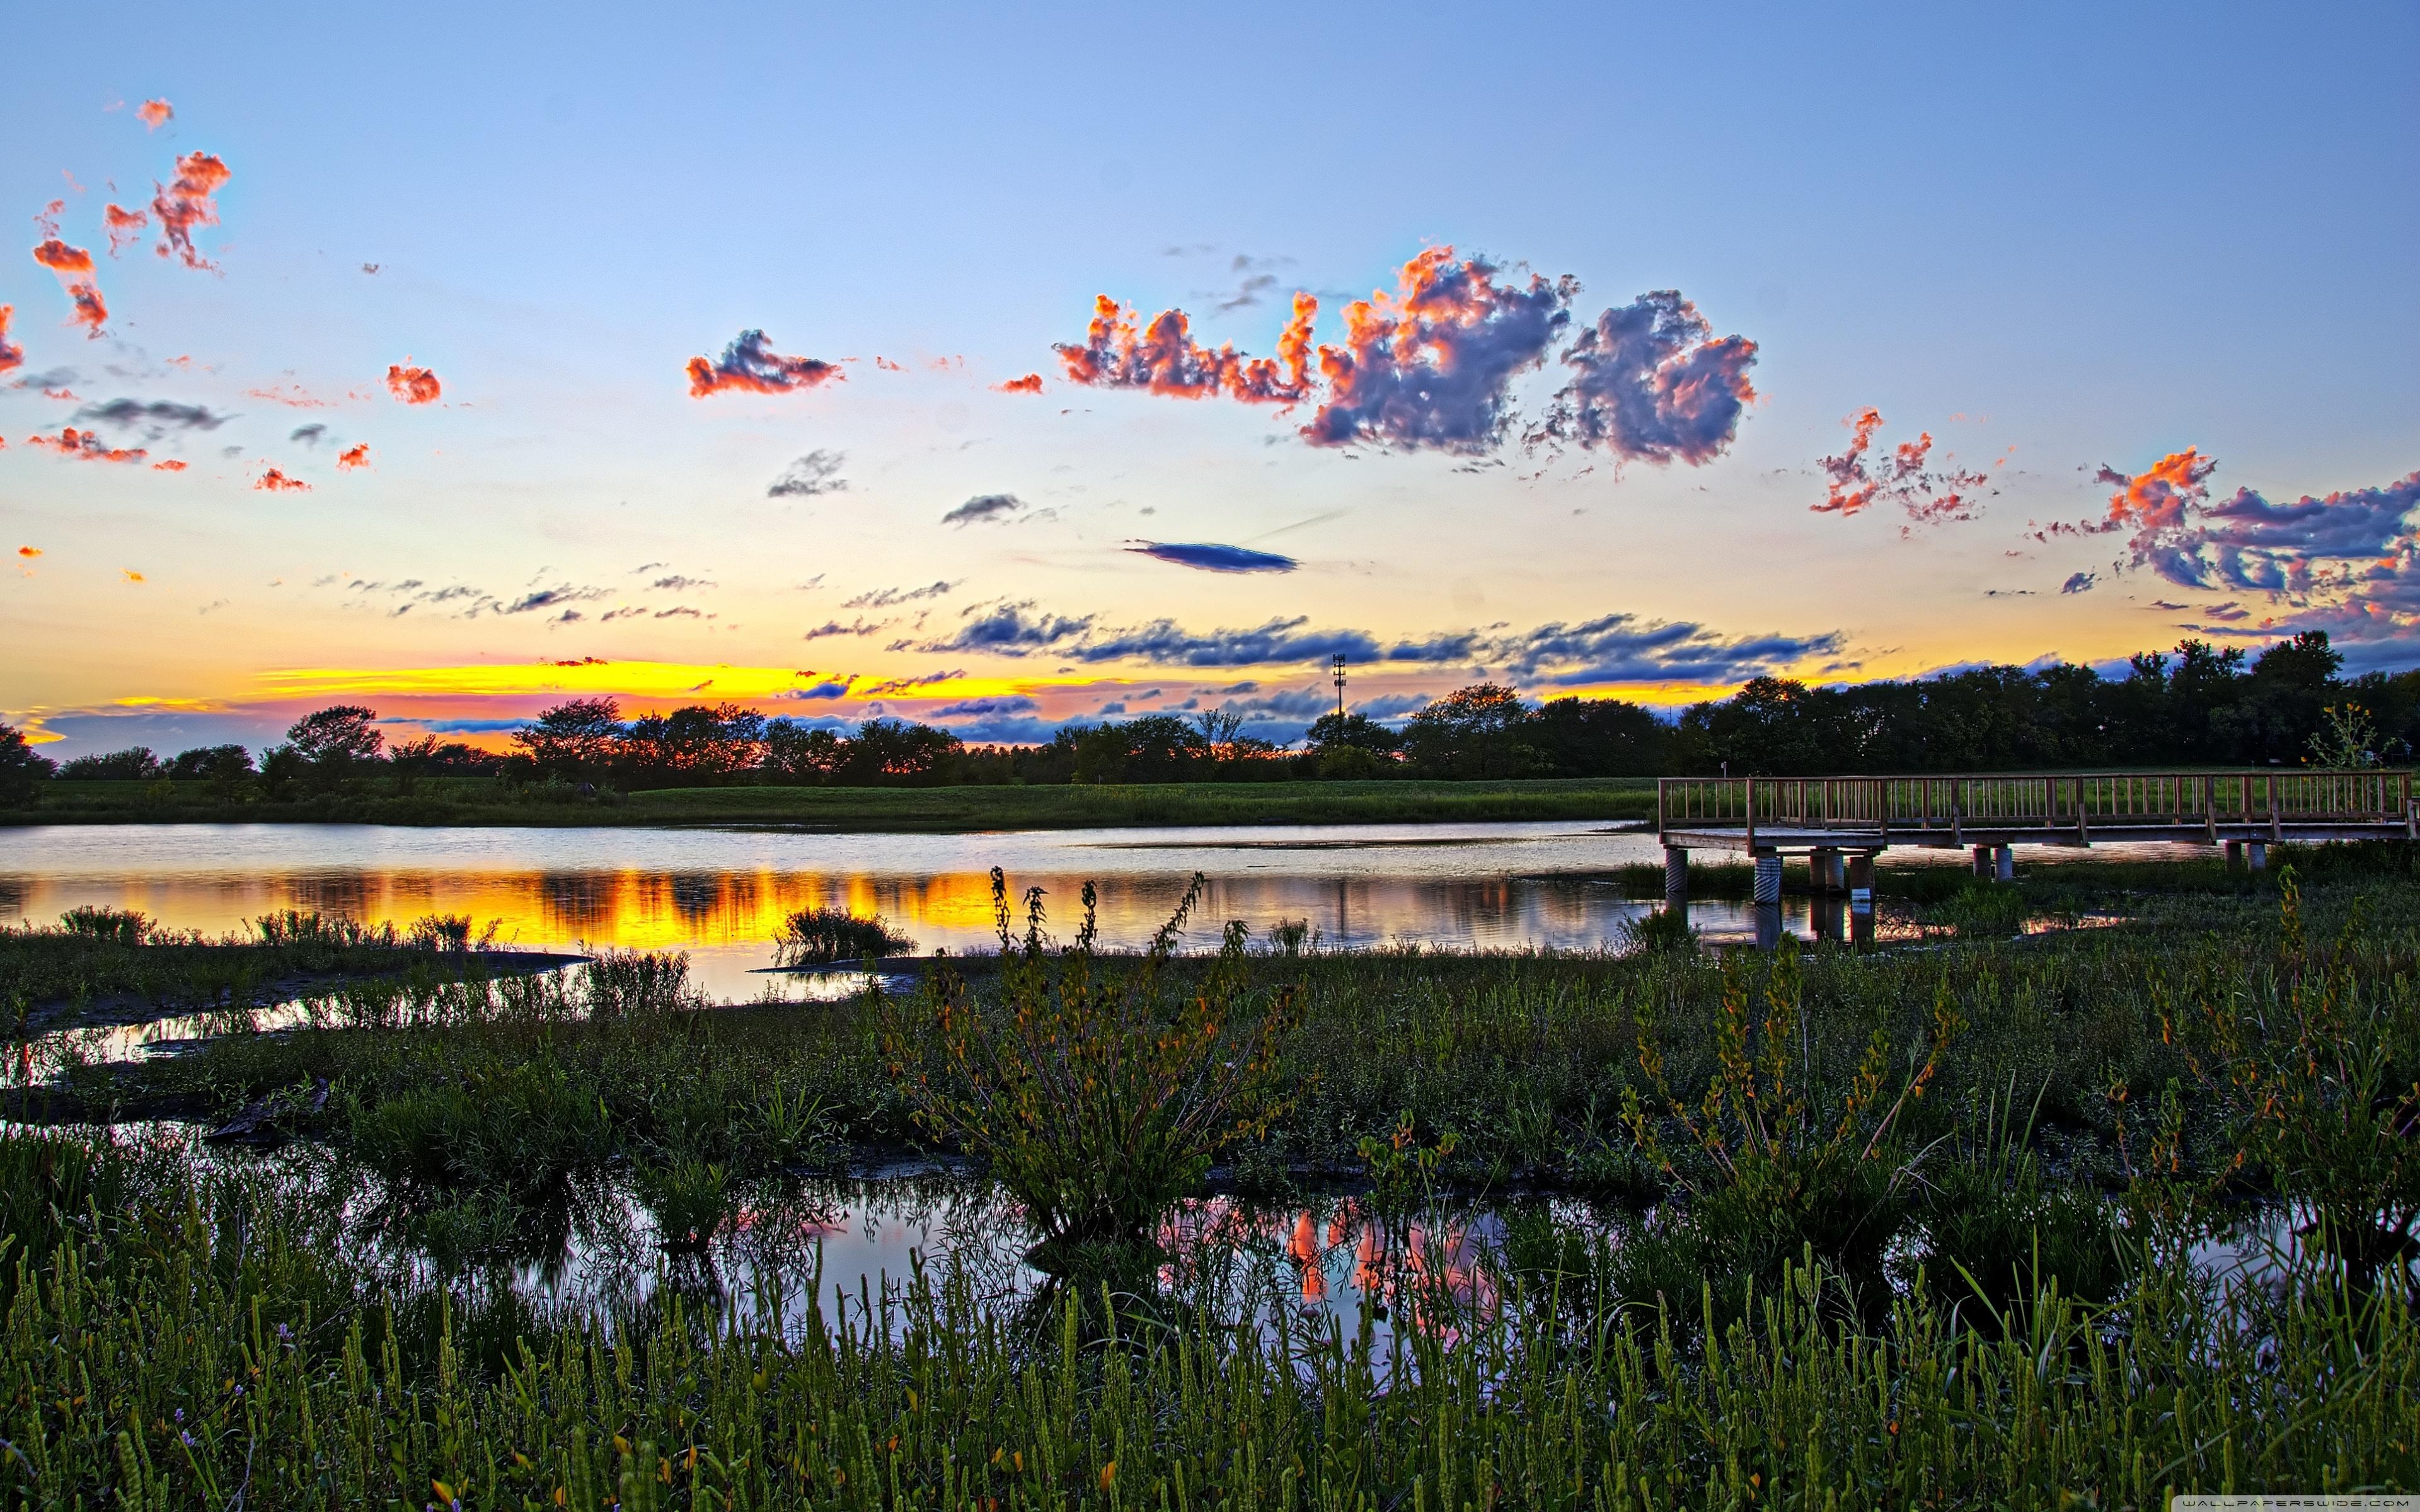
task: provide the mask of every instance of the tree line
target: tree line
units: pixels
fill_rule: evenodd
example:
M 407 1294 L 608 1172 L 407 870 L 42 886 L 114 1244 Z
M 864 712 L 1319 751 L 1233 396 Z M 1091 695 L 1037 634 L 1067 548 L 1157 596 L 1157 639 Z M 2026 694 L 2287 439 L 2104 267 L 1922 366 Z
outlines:
M 1963 771 L 2180 764 L 2402 764 L 2420 745 L 2420 671 L 2343 677 L 2343 658 L 2321 631 L 2274 642 L 2257 656 L 2188 639 L 2172 652 L 2137 654 L 2116 677 L 2078 665 L 1986 666 L 1919 679 L 1827 687 L 1766 676 L 1670 717 L 1623 700 L 1566 697 L 1533 705 L 1507 686 L 1474 684 L 1435 700 L 1397 727 L 1356 713 L 1324 715 L 1288 746 L 1247 735 L 1243 715 L 1224 709 L 1063 726 L 1044 744 L 970 746 L 946 729 L 894 717 L 867 719 L 849 732 L 768 716 L 737 704 L 693 705 L 626 719 L 613 698 L 569 699 L 512 732 L 510 751 L 496 754 L 429 735 L 388 747 L 369 707 L 340 704 L 304 716 L 257 759 L 241 745 L 201 746 L 163 759 L 145 747 L 54 764 L 0 724 L 0 801 L 23 803 L 42 779 L 195 781 L 272 799 L 333 791 L 377 774 L 406 794 L 425 777 L 485 777 L 504 782 L 630 790 L 722 784 L 909 786 L 1426 778 L 1450 779 Z

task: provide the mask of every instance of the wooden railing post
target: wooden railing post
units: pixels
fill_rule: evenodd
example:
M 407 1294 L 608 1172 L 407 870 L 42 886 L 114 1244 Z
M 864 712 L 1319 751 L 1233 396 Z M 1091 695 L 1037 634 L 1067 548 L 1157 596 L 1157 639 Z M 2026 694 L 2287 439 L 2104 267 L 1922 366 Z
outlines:
M 1744 779 L 1745 799 L 1745 804 L 1746 823 L 1745 833 L 1747 854 L 1753 858 L 1755 852 L 1756 825 L 1756 780 L 1753 776 Z

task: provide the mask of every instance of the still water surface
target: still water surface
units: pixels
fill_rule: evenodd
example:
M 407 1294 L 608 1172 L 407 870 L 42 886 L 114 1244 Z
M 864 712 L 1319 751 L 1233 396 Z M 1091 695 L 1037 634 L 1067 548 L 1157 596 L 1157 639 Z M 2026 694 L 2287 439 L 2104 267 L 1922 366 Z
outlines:
M 1072 935 L 1084 881 L 1096 882 L 1104 945 L 1138 947 L 1167 919 L 1195 872 L 1210 879 L 1187 943 L 1208 946 L 1227 919 L 1245 919 L 1258 933 L 1283 920 L 1305 920 L 1329 947 L 1417 943 L 1462 949 L 1598 949 L 1646 904 L 1622 899 L 1607 876 L 1615 866 L 1661 859 L 1653 835 L 1581 822 L 1483 825 L 1228 827 L 998 832 L 963 835 L 809 834 L 713 829 L 543 829 L 266 825 L 54 826 L 8 831 L 0 844 L 0 918 L 46 922 L 85 903 L 139 909 L 170 925 L 225 933 L 268 911 L 296 906 L 402 926 L 431 912 L 503 920 L 499 940 L 535 949 L 589 946 L 687 950 L 704 985 L 723 999 L 756 996 L 783 919 L 793 910 L 825 906 L 883 916 L 927 949 L 977 950 L 993 938 L 988 869 L 1005 868 L 1013 888 L 1044 887 L 1054 932 Z M 1692 914 L 1712 933 L 1753 932 L 1745 907 L 1708 903 Z
M 400 927 L 432 912 L 502 920 L 499 941 L 531 949 L 626 948 L 688 950 L 696 979 L 724 1001 L 758 996 L 781 923 L 791 911 L 820 906 L 884 916 L 925 949 L 978 950 L 993 938 L 988 870 L 1003 867 L 1013 888 L 1044 887 L 1054 932 L 1072 935 L 1085 880 L 1098 885 L 1102 943 L 1112 949 L 1139 947 L 1168 918 L 1196 872 L 1209 880 L 1188 945 L 1210 946 L 1226 920 L 1244 919 L 1259 934 L 1281 921 L 1304 920 L 1328 948 L 1416 944 L 1461 949 L 1595 949 L 1615 940 L 1620 923 L 1654 904 L 1622 898 L 1609 874 L 1621 865 L 1662 861 L 1652 833 L 1583 821 L 1544 823 L 1012 831 L 956 835 L 785 833 L 741 829 L 424 828 L 328 825 L 53 826 L 0 831 L 0 921 L 49 922 L 72 906 L 94 904 L 138 909 L 169 925 L 222 933 L 271 910 L 303 907 Z M 1699 900 L 1691 918 L 1712 939 L 1754 937 L 1754 918 L 1746 904 Z M 1786 900 L 1783 927 L 1811 933 L 1807 903 Z M 1894 865 L 1956 856 L 1892 852 Z

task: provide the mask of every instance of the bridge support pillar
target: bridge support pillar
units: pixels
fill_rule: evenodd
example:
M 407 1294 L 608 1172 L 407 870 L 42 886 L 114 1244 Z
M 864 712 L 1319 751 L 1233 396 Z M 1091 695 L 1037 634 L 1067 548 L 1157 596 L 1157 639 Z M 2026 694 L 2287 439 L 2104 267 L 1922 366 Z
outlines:
M 1988 878 L 1993 875 L 1991 849 L 1988 845 L 1978 844 L 1972 847 L 1973 874 L 1978 878 Z
M 1754 860 L 1753 900 L 1758 905 L 1777 904 L 1781 898 L 1782 860 L 1778 854 L 1758 855 Z
M 1993 863 L 1995 880 L 2002 882 L 2011 882 L 2014 876 L 2012 844 L 2003 843 L 1996 847 Z
M 2257 872 L 2266 871 L 2268 860 L 2268 846 L 2266 842 L 2255 841 L 2248 843 L 2248 867 L 2251 872 Z
M 2241 867 L 2243 861 L 2244 842 L 2230 839 L 2224 843 L 2225 861 L 2226 870 L 2231 872 Z
M 1871 852 L 1858 854 L 1849 858 L 1847 866 L 1848 897 L 1850 915 L 1850 936 L 1853 944 L 1869 945 L 1873 943 L 1875 921 L 1873 903 L 1874 857 Z
M 1836 849 L 1815 849 L 1809 855 L 1809 877 L 1811 889 L 1821 895 L 1834 895 L 1845 889 L 1843 853 Z
M 1664 894 L 1667 910 L 1677 915 L 1685 922 L 1687 908 L 1687 850 L 1668 846 L 1665 852 Z
M 1754 909 L 1757 948 L 1761 949 L 1772 949 L 1777 948 L 1783 937 L 1781 923 L 1781 910 L 1778 903 L 1757 904 Z

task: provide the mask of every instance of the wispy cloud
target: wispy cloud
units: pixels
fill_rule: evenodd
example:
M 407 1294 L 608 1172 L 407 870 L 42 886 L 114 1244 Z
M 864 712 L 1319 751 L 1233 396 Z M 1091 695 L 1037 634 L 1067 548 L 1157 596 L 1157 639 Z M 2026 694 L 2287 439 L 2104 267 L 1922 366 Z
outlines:
M 119 398 L 98 404 L 85 405 L 76 411 L 76 420 L 143 430 L 148 439 L 158 440 L 171 430 L 196 431 L 215 430 L 232 418 L 198 404 L 187 404 L 165 400 L 141 401 L 130 398 Z
M 963 527 L 971 523 L 1006 520 L 1028 507 L 1016 495 L 1002 493 L 978 495 L 946 512 L 940 518 L 940 523 Z
M 845 460 L 845 453 L 816 449 L 795 460 L 767 488 L 768 497 L 811 497 L 847 490 L 848 482 L 838 473 Z
M 864 593 L 844 602 L 841 607 L 847 609 L 883 609 L 942 596 L 953 591 L 957 584 L 949 580 L 939 580 L 923 587 L 909 589 L 884 588 Z

